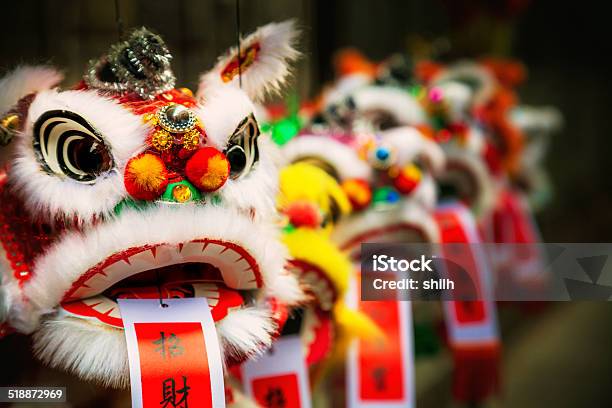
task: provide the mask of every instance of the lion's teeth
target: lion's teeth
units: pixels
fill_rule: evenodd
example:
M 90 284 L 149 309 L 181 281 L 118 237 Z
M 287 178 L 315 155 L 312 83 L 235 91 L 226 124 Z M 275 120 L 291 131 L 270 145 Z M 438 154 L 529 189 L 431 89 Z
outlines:
M 190 242 L 183 245 L 182 244 L 182 248 L 177 247 L 177 251 L 187 262 L 194 261 L 202 254 L 202 243 L 194 242 Z
M 115 307 L 109 314 L 110 317 L 117 318 L 121 318 L 119 307 Z
M 104 274 L 96 274 L 89 279 L 86 283 L 87 286 L 93 290 L 98 291 L 103 290 L 111 286 L 113 282 L 109 277 Z
M 105 314 L 110 311 L 114 308 L 116 307 L 116 303 L 109 299 L 103 296 L 100 296 L 96 298 L 99 298 L 100 302 L 91 306 L 93 309 L 100 313 Z
M 205 243 L 202 248 L 202 251 L 201 251 L 203 255 L 211 256 L 215 256 L 219 254 L 219 253 L 226 248 L 218 244 L 212 243 Z
M 100 303 L 103 302 L 102 296 L 95 296 L 95 297 L 84 299 L 82 300 L 84 304 L 89 305 L 87 306 L 92 306 Z

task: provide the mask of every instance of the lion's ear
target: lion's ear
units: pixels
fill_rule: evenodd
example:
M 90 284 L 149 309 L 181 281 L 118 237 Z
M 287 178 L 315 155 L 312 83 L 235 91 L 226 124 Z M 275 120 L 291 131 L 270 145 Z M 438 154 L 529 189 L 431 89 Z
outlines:
M 58 85 L 63 78 L 62 74 L 54 68 L 46 66 L 22 66 L 9 73 L 0 80 L 0 114 L 4 114 L 14 106 L 20 99 L 29 94 L 52 88 Z
M 240 47 L 241 55 L 238 59 L 238 48 L 232 48 L 225 56 L 221 57 L 214 68 L 201 76 L 198 91 L 198 98 L 205 98 L 207 94 L 220 87 L 229 86 L 241 87 L 254 101 L 262 101 L 267 94 L 277 92 L 286 80 L 290 73 L 290 62 L 296 59 L 299 55 L 294 46 L 297 39 L 298 32 L 292 19 L 281 23 L 272 23 L 258 29 L 241 42 Z
M 64 77 L 56 70 L 50 67 L 44 66 L 24 66 L 16 69 L 0 79 L 0 148 L 9 144 L 13 138 L 14 134 L 21 129 L 27 115 L 27 111 L 34 94 L 40 91 L 52 88 L 58 84 Z M 2 161 L 3 154 L 0 154 L 0 166 Z

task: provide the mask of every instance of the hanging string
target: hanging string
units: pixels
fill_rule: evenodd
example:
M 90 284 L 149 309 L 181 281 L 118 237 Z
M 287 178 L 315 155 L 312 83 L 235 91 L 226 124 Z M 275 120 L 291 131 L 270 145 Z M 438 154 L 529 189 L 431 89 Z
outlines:
M 157 286 L 160 304 L 160 307 L 166 308 L 169 305 L 163 302 L 163 298 L 161 284 L 161 278 L 160 274 L 159 269 L 156 269 L 156 274 Z
M 124 32 L 123 23 L 121 16 L 120 5 L 120 0 L 115 0 L 114 5 L 115 3 L 115 20 L 117 27 L 119 39 L 120 41 L 123 40 L 123 36 Z
M 238 65 L 239 85 L 242 89 L 241 65 L 242 61 L 241 44 L 241 40 L 240 35 L 241 37 L 240 14 L 240 0 L 236 0 L 236 8 L 235 6 L 236 14 L 236 42 L 238 53 Z

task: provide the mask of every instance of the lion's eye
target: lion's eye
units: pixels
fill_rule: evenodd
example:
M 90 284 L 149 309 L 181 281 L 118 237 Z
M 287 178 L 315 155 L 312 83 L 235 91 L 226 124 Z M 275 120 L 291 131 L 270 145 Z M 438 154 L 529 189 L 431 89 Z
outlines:
M 101 174 L 113 168 L 113 160 L 109 150 L 100 134 L 83 118 L 74 112 L 59 110 L 45 112 L 36 122 L 34 126 L 34 147 L 44 168 L 48 171 L 58 175 L 67 176 L 80 182 L 91 183 Z
M 230 164 L 230 178 L 235 179 L 249 172 L 255 165 L 259 159 L 257 140 L 260 133 L 258 125 L 253 115 L 249 115 L 238 126 L 231 137 L 228 146 L 224 152 Z

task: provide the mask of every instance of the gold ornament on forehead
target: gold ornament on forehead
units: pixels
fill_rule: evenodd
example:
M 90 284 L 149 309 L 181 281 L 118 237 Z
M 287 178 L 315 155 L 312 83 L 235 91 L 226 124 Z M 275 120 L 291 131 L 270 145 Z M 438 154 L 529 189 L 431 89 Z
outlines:
M 154 114 L 148 114 L 143 117 L 143 120 L 156 128 L 151 138 L 151 145 L 159 151 L 167 151 L 176 143 L 182 144 L 183 148 L 187 150 L 195 150 L 200 143 L 201 133 L 197 127 L 199 122 L 194 112 L 181 104 L 171 103 L 162 107 Z
M 172 134 L 165 130 L 159 129 L 154 132 L 151 138 L 151 143 L 153 147 L 159 151 L 167 151 L 172 147 L 174 138 Z
M 195 128 L 197 122 L 195 113 L 191 110 L 184 106 L 176 103 L 171 103 L 160 108 L 156 114 L 159 126 L 160 126 L 167 131 L 173 133 L 185 133 Z
M 200 142 L 200 133 L 197 129 L 193 129 L 183 135 L 182 142 L 183 148 L 187 150 L 191 150 L 195 149 L 199 144 Z

